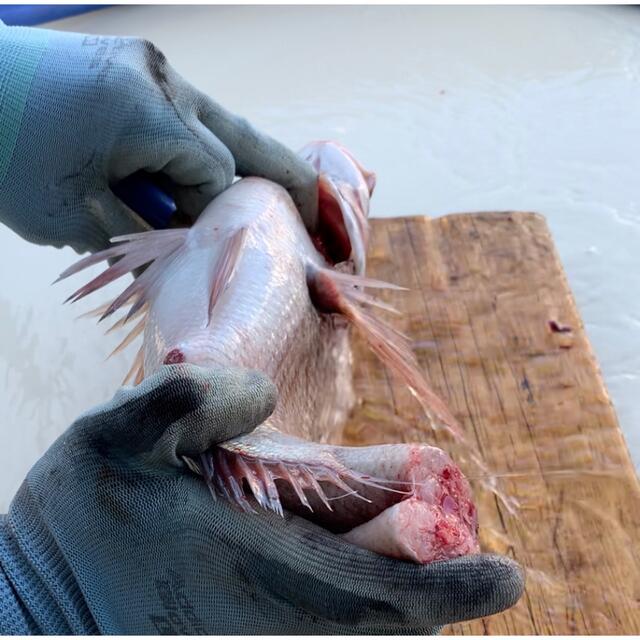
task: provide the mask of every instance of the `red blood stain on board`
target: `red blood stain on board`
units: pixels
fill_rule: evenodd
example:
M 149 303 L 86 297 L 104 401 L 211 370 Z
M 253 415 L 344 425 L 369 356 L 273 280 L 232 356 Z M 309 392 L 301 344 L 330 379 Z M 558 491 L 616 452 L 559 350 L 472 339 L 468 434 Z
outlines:
M 554 333 L 568 333 L 572 332 L 571 326 L 562 324 L 555 320 L 549 320 L 548 323 L 549 329 Z

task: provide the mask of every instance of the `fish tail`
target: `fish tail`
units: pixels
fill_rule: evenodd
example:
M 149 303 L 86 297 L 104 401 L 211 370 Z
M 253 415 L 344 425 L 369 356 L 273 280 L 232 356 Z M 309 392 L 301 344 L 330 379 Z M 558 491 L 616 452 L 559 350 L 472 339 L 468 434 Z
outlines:
M 58 277 L 57 282 L 103 261 L 116 260 L 102 272 L 69 296 L 65 302 L 76 302 L 125 275 L 147 265 L 146 270 L 129 285 L 113 300 L 84 316 L 99 316 L 100 322 L 119 310 L 130 307 L 125 316 L 116 322 L 107 332 L 123 326 L 136 318 L 142 317 L 112 354 L 118 353 L 143 332 L 146 322 L 148 303 L 152 292 L 162 273 L 184 245 L 189 229 L 172 229 L 170 230 L 156 230 L 116 237 L 111 240 L 115 244 L 107 249 L 83 258 L 67 269 Z M 131 370 L 125 379 L 125 383 L 131 378 L 136 384 L 142 380 L 144 373 L 142 352 L 139 351 Z
M 330 313 L 339 313 L 346 317 L 356 328 L 383 363 L 401 380 L 408 386 L 420 403 L 425 413 L 434 426 L 444 427 L 457 438 L 463 440 L 463 433 L 457 421 L 447 406 L 430 387 L 411 348 L 409 338 L 372 313 L 371 307 L 377 307 L 393 313 L 399 313 L 393 307 L 362 290 L 367 288 L 401 290 L 405 289 L 389 283 L 357 275 L 346 274 L 332 269 L 321 268 L 313 271 L 309 280 L 311 296 L 318 309 Z

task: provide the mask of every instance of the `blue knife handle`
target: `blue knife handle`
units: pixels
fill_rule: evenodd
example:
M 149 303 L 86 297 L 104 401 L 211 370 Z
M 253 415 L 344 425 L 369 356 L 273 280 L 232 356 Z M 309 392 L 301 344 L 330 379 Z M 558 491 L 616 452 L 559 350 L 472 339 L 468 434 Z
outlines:
M 164 229 L 168 227 L 171 218 L 177 209 L 174 201 L 169 194 L 154 182 L 151 175 L 143 172 L 139 172 L 129 176 L 111 187 L 113 192 L 130 208 L 152 226 L 156 229 Z

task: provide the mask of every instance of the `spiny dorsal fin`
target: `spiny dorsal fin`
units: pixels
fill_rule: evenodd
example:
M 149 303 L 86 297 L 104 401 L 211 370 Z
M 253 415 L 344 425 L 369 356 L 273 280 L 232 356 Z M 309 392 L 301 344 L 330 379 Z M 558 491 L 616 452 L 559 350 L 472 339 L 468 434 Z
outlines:
M 129 310 L 124 317 L 117 321 L 107 332 L 122 327 L 135 318 L 142 316 L 140 320 L 112 353 L 113 355 L 121 351 L 143 332 L 145 328 L 149 297 L 154 286 L 161 274 L 184 244 L 188 234 L 189 229 L 172 229 L 170 230 L 157 230 L 121 236 L 111 239 L 119 244 L 82 259 L 64 271 L 56 281 L 66 278 L 102 261 L 119 258 L 116 262 L 71 295 L 67 300 L 74 302 L 94 292 L 124 275 L 144 265 L 148 265 L 147 269 L 111 302 L 81 316 L 99 316 L 99 322 L 118 310 L 130 305 Z M 138 384 L 144 376 L 143 353 L 140 349 L 126 378 L 124 384 L 133 378 L 134 384 Z

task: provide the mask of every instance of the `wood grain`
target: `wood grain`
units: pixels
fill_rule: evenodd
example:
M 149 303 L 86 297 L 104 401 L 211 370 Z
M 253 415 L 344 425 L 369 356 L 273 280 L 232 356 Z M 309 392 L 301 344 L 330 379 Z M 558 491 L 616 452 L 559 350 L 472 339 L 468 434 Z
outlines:
M 420 217 L 374 220 L 368 274 L 411 288 L 407 294 L 389 293 L 385 298 L 404 313 L 394 324 L 413 338 L 415 351 L 431 383 L 464 426 L 470 445 L 466 448 L 429 429 L 413 398 L 402 385 L 392 380 L 360 340 L 355 339 L 356 387 L 362 401 L 346 428 L 344 439 L 349 445 L 421 440 L 443 447 L 458 461 L 471 479 L 479 508 L 482 550 L 508 554 L 527 569 L 527 589 L 519 603 L 509 611 L 489 618 L 452 626 L 448 632 L 463 634 L 640 634 L 640 488 L 617 419 L 543 216 L 527 213 L 457 214 L 436 219 Z M 520 503 L 514 512 L 488 488 L 488 478 L 495 475 L 499 493 Z M 471 452 L 476 452 L 487 467 L 483 469 L 469 463 Z

